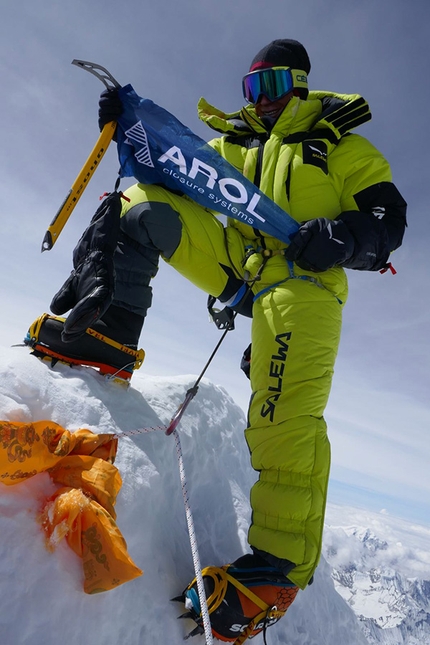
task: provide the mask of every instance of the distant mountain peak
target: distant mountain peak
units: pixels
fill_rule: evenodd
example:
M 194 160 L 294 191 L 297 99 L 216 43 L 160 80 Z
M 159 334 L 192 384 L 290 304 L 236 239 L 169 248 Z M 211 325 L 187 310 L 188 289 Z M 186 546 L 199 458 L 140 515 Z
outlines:
M 425 574 L 410 576 L 412 570 L 423 571 L 421 564 L 423 559 L 429 558 L 422 551 L 421 545 L 414 544 L 412 532 L 409 538 L 403 533 L 400 540 L 391 521 L 389 526 L 384 527 L 380 522 L 378 531 L 372 528 L 361 526 L 327 526 L 325 536 L 325 556 L 332 569 L 332 577 L 336 589 L 354 611 L 359 619 L 365 636 L 371 645 L 423 645 L 430 642 L 430 581 Z M 369 525 L 374 524 L 375 516 L 369 512 Z

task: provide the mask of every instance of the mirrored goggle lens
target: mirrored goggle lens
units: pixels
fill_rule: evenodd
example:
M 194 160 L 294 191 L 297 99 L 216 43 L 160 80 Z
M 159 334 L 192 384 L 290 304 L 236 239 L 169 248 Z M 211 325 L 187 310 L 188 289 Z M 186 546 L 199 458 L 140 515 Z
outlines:
M 260 96 L 264 94 L 270 101 L 274 101 L 282 97 L 293 89 L 293 84 L 292 75 L 290 69 L 282 69 L 271 68 L 260 70 L 247 74 L 243 79 L 243 93 L 246 100 L 251 103 L 257 103 Z

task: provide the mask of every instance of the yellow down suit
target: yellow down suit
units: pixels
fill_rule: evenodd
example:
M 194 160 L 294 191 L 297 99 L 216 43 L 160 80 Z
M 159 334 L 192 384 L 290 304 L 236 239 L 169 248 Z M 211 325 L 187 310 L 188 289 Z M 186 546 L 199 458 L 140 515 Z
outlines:
M 199 288 L 229 304 L 245 278 L 251 280 L 263 265 L 263 252 L 269 256 L 262 271 L 260 280 L 253 285 L 251 383 L 252 392 L 246 435 L 253 468 L 259 472 L 259 480 L 251 490 L 252 522 L 249 532 L 249 545 L 293 564 L 288 577 L 302 589 L 308 584 L 319 561 L 330 464 L 330 448 L 323 416 L 329 394 L 341 329 L 342 308 L 347 298 L 347 279 L 343 268 L 335 267 L 321 273 L 305 272 L 282 255 L 285 244 L 233 219 L 225 227 L 216 215 L 183 196 L 160 187 L 137 184 L 125 192 L 131 201 L 123 206 L 122 227 L 127 239 L 137 240 L 143 227 L 147 228 L 150 242 L 168 263 Z M 298 222 L 322 217 L 334 220 L 344 211 L 372 211 L 374 203 L 381 206 L 382 194 L 378 187 L 392 185 L 388 161 L 365 139 L 349 131 L 371 118 L 368 106 L 362 97 L 311 92 L 306 102 L 294 96 L 269 132 L 251 105 L 234 114 L 226 114 L 212 107 L 202 99 L 199 104 L 199 117 L 222 135 L 209 144 Z M 127 281 L 139 262 L 137 255 L 134 264 L 129 259 L 117 268 L 119 283 Z M 115 302 L 121 306 L 130 306 L 119 286 Z

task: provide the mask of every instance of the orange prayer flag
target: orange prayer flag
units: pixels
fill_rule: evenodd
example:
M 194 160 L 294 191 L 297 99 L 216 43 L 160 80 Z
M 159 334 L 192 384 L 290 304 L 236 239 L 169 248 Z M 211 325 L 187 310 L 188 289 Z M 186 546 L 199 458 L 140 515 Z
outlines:
M 7 485 L 13 485 L 41 472 L 48 471 L 53 481 L 63 486 L 47 503 L 42 515 L 42 523 L 48 538 L 48 546 L 54 548 L 65 537 L 69 545 L 83 560 L 84 579 L 84 591 L 91 594 L 109 590 L 142 575 L 142 571 L 134 564 L 127 552 L 127 545 L 115 522 L 116 514 L 114 508 L 117 496 L 122 484 L 120 473 L 113 463 L 116 455 L 118 439 L 112 434 L 95 434 L 85 428 L 72 432 L 51 421 L 40 421 L 32 423 L 21 423 L 0 421 L 0 481 Z
M 64 536 L 69 545 L 77 555 L 83 559 L 84 582 L 84 591 L 89 594 L 98 593 L 112 589 L 141 575 L 142 571 L 134 564 L 127 552 L 127 545 L 115 522 L 108 512 L 99 504 L 86 496 L 80 489 L 60 489 L 48 504 L 45 510 L 43 521 L 43 525 L 48 536 L 48 543 L 53 549 Z

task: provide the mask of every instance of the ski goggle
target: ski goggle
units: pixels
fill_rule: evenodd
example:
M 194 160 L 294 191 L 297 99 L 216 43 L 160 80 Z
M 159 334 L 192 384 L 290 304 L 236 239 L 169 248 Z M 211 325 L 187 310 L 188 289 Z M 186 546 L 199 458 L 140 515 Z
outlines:
M 271 101 L 275 101 L 281 98 L 290 92 L 295 88 L 307 88 L 307 77 L 305 72 L 285 67 L 272 67 L 251 72 L 244 76 L 242 84 L 244 98 L 250 103 L 255 104 L 263 94 Z

